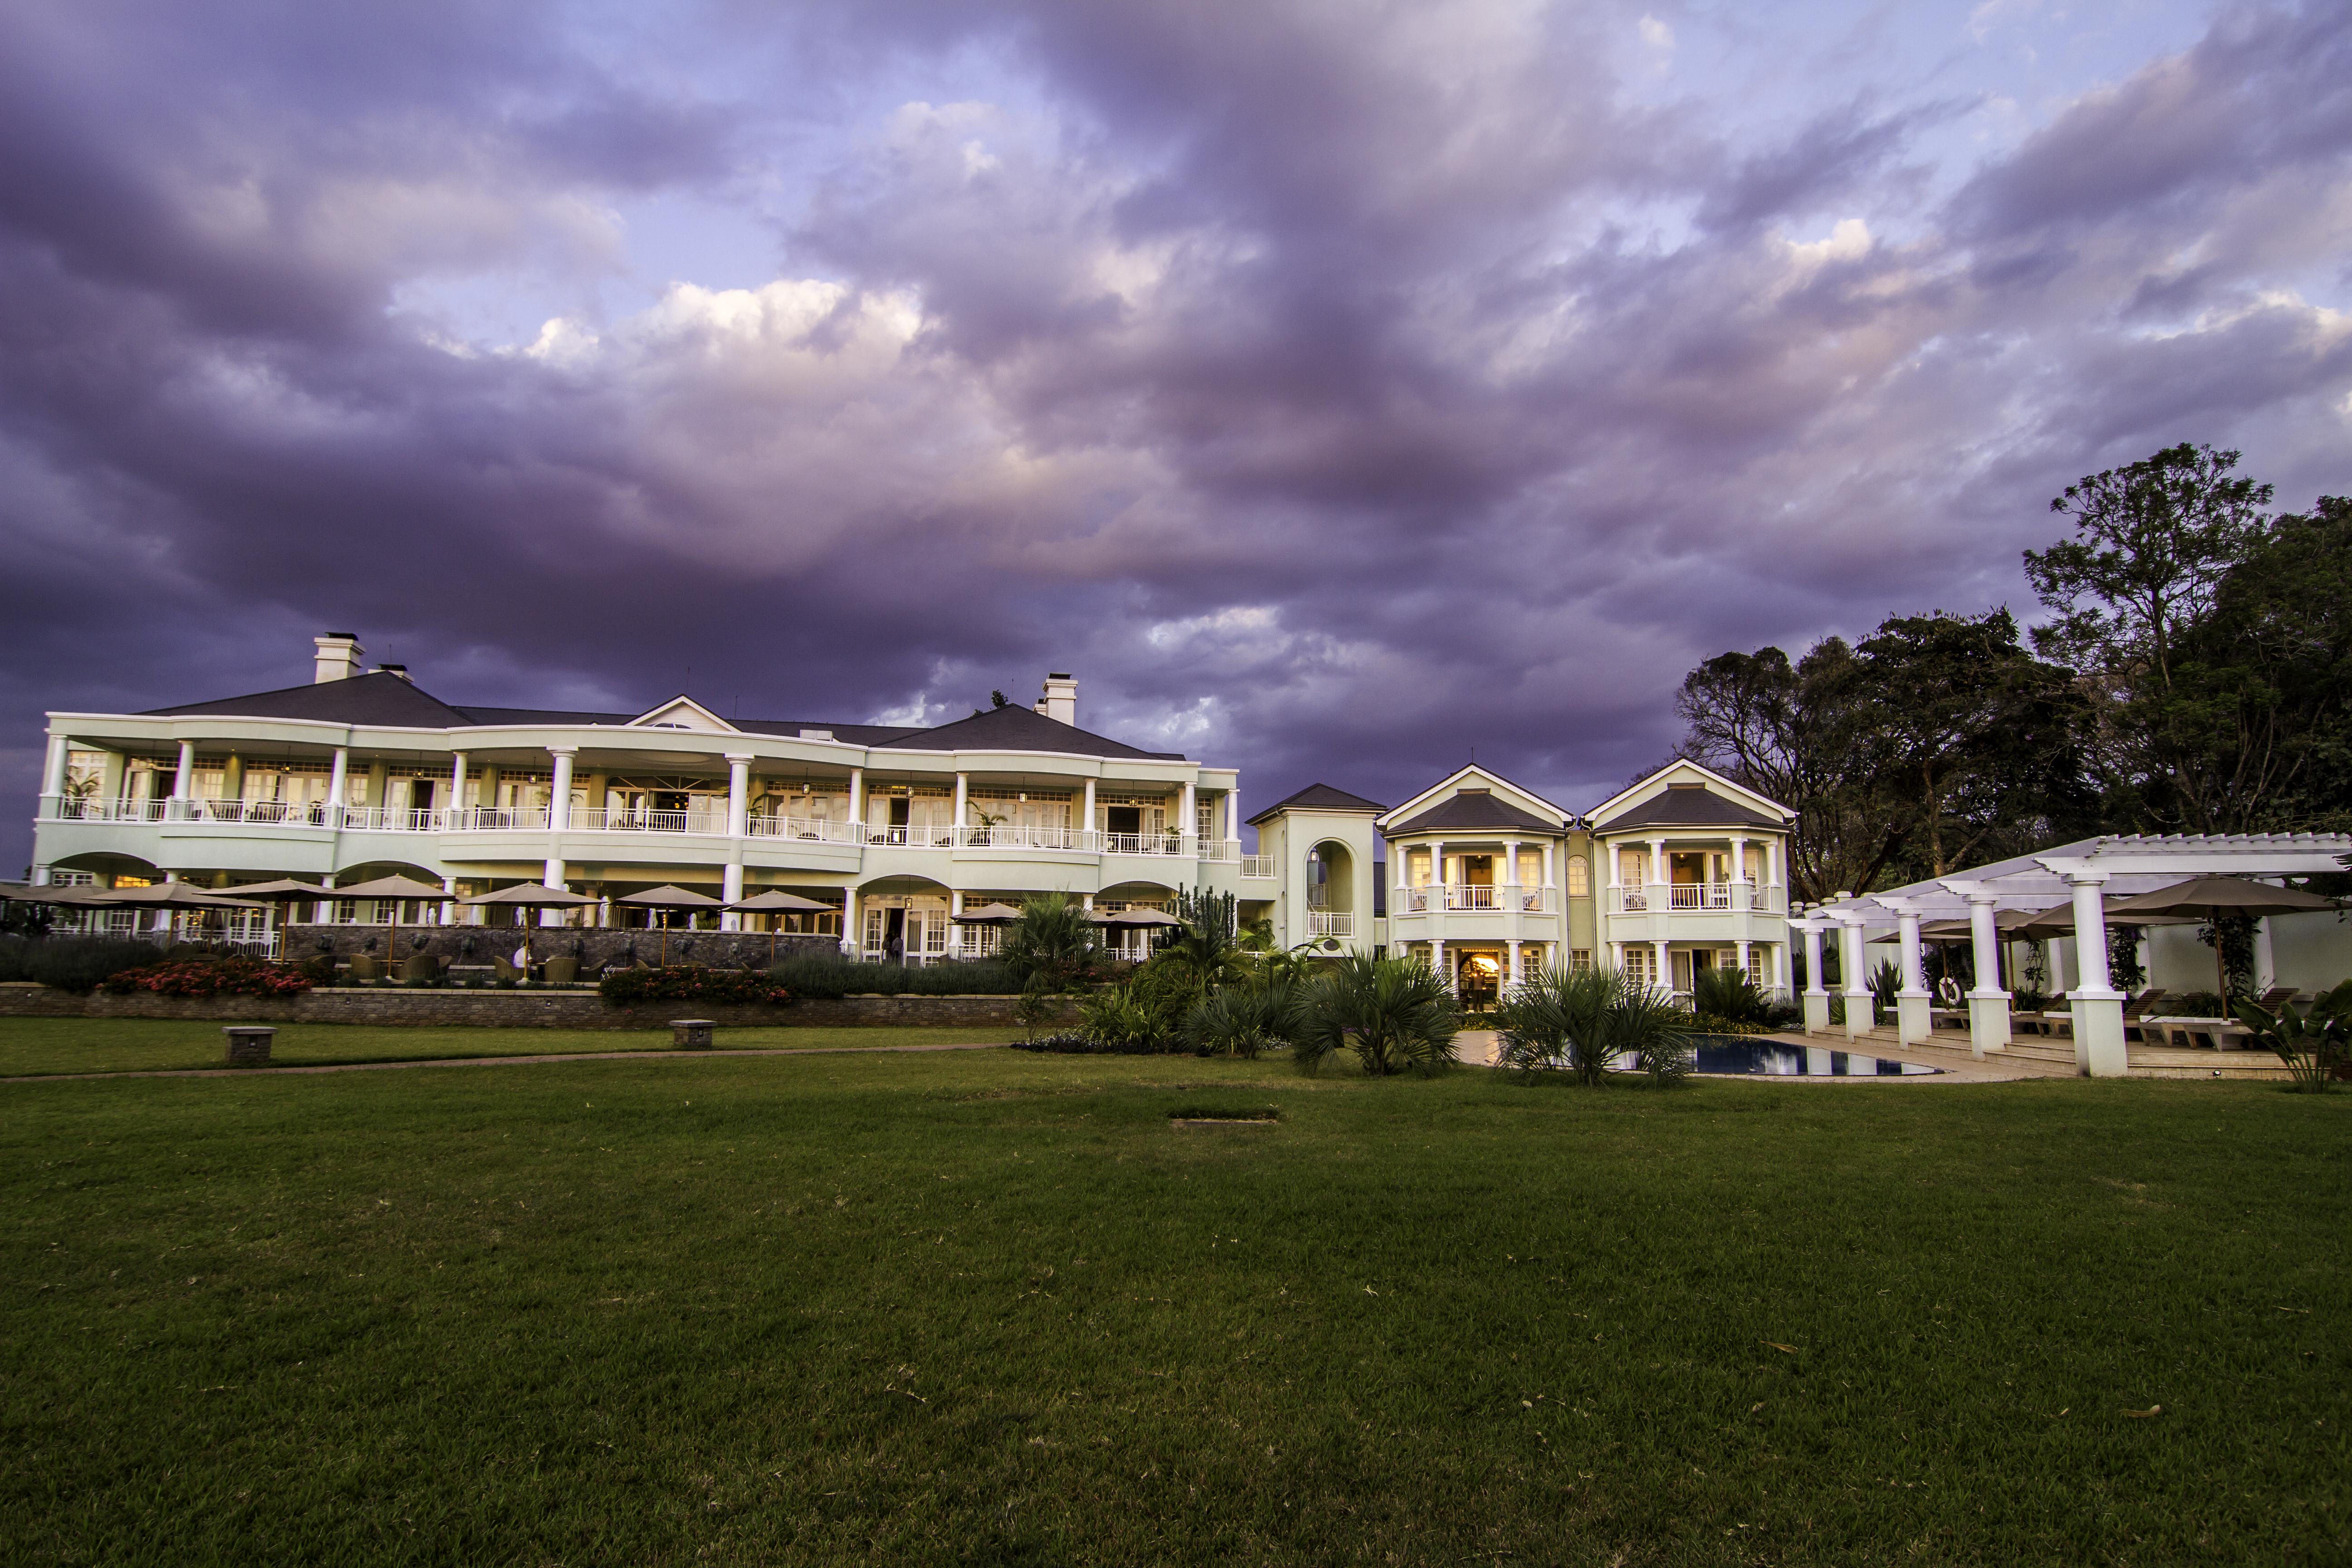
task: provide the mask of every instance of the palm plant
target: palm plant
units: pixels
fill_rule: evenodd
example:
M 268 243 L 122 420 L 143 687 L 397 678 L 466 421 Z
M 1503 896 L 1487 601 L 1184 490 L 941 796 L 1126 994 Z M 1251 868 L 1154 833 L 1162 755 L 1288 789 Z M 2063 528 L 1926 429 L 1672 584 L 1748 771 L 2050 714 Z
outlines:
M 1691 995 L 1693 1010 L 1697 1015 L 1727 1022 L 1764 1024 L 1769 1022 L 1770 1002 L 1748 973 L 1732 967 L 1702 969 L 1694 975 Z
M 1460 1026 L 1460 1010 L 1441 978 L 1422 960 L 1392 958 L 1360 949 L 1340 959 L 1309 986 L 1293 1058 L 1303 1071 L 1313 1072 L 1338 1049 L 1352 1050 L 1368 1074 L 1384 1077 L 1412 1068 L 1427 1077 L 1455 1060 L 1454 1037 Z
M 1296 1045 L 1304 1031 L 1306 994 L 1303 989 L 1284 977 L 1271 977 L 1223 986 L 1196 1005 L 1186 1017 L 1181 1033 L 1186 1044 L 1199 1053 L 1255 1058 L 1266 1049 Z
M 1897 994 L 1903 986 L 1901 972 L 1893 960 L 1883 960 L 1869 978 L 1868 986 L 1874 999 L 1874 1021 L 1895 1013 Z
M 2274 1014 L 2242 997 L 2232 999 L 2235 1016 L 2250 1029 L 2255 1040 L 2281 1058 L 2297 1092 L 2328 1092 L 2340 1068 L 2352 1058 L 2352 978 L 2316 996 L 2306 1013 L 2299 1015 L 2284 1005 Z
M 1024 990 L 1058 994 L 1091 976 L 1102 958 L 1095 930 L 1087 921 L 1083 908 L 1058 892 L 1027 899 L 1019 918 L 1007 926 L 998 957 L 1001 963 L 1024 984 Z
M 1659 1081 L 1675 1081 L 1688 1071 L 1689 1049 L 1685 1017 L 1668 993 L 1643 984 L 1613 969 L 1562 970 L 1546 967 L 1516 987 L 1498 1006 L 1498 1032 L 1504 1063 L 1528 1076 L 1540 1069 L 1567 1069 L 1590 1087 L 1603 1084 L 1613 1067 L 1637 1059 Z

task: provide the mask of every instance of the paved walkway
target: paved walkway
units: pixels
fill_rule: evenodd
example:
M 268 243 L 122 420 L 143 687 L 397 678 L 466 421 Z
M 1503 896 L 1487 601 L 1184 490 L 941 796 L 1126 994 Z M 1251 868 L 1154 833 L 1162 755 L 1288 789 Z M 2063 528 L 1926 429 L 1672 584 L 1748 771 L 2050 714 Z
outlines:
M 871 1047 L 715 1048 L 708 1051 L 659 1048 L 603 1052 L 404 1059 L 384 1061 L 171 1069 L 127 1069 L 114 1071 L 26 1075 L 0 1078 L 0 1084 L 140 1078 L 236 1077 L 328 1073 L 421 1068 L 476 1067 L 614 1060 L 715 1060 L 746 1057 L 918 1053 L 1005 1048 L 1009 1042 L 977 1042 L 966 1044 L 930 1044 Z

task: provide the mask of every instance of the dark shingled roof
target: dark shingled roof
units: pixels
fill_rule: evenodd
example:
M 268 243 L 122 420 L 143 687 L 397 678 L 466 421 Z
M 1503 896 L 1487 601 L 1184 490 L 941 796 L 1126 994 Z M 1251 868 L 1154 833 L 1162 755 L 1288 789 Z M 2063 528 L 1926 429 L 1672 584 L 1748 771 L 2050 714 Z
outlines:
M 1466 792 L 1456 795 L 1405 822 L 1385 829 L 1387 837 L 1437 830 L 1520 829 L 1553 833 L 1563 831 L 1563 820 L 1540 816 L 1510 805 L 1488 792 Z
M 358 725 L 446 729 L 475 726 L 629 725 L 637 714 L 497 707 L 453 707 L 396 675 L 376 673 L 239 697 L 151 710 L 150 716 L 225 716 L 289 719 Z M 740 732 L 796 738 L 802 729 L 828 730 L 836 741 L 866 746 L 950 751 L 978 750 L 1034 751 L 1110 758 L 1184 761 L 1182 753 L 1143 751 L 1062 722 L 1024 707 L 1006 706 L 930 729 L 828 721 L 739 721 L 735 726 Z
M 898 739 L 879 742 L 882 747 L 946 751 L 1000 750 L 1057 752 L 1112 758 L 1183 761 L 1182 753 L 1144 751 L 1082 730 L 1022 706 L 1009 705 L 989 710 L 930 729 L 908 732 Z
M 1378 812 L 1387 809 L 1374 802 L 1323 784 L 1310 784 L 1246 819 L 1249 824 L 1255 825 L 1288 808 Z
M 386 673 L 375 673 L 240 697 L 151 710 L 151 716 L 226 716 L 298 720 L 362 725 L 442 729 L 463 726 L 471 722 L 465 713 L 436 699 L 403 678 Z
M 1782 819 L 1760 814 L 1703 787 L 1670 787 L 1652 798 L 1594 825 L 1597 830 L 1613 831 L 1640 826 L 1750 826 L 1780 828 L 1787 825 Z

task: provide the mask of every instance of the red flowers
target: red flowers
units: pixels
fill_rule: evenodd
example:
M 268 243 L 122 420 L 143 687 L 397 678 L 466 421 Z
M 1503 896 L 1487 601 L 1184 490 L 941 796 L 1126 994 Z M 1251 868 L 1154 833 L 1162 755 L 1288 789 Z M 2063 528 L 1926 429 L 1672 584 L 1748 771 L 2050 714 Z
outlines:
M 101 982 L 101 988 L 110 994 L 123 994 L 141 990 L 165 995 L 200 997 L 231 994 L 276 997 L 298 995 L 312 988 L 312 981 L 301 973 L 247 957 L 235 955 L 175 961 L 119 972 Z

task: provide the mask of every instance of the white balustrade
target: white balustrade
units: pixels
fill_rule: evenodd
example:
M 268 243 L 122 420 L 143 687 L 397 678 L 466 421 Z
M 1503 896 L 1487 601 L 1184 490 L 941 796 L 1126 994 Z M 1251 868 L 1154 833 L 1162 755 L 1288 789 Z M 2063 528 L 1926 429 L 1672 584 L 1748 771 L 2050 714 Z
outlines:
M 172 802 L 164 799 L 148 800 L 78 800 L 66 797 L 42 797 L 54 805 L 53 820 L 136 822 L 153 822 L 165 820 Z
M 1427 913 L 1433 905 L 1453 912 L 1551 912 L 1551 889 L 1523 885 L 1449 884 L 1443 887 L 1428 886 L 1402 889 L 1402 913 Z
M 1243 878 L 1253 879 L 1272 879 L 1277 875 L 1276 857 L 1263 855 L 1241 856 L 1241 874 Z
M 826 818 L 796 817 L 785 816 L 755 816 L 747 819 L 747 830 L 749 837 L 855 846 L 864 841 L 863 825 Z
M 1336 911 L 1310 910 L 1307 914 L 1307 935 L 1311 937 L 1351 938 L 1356 934 L 1354 912 L 1350 911 Z
M 341 814 L 341 827 L 347 831 L 441 832 L 448 814 L 438 810 L 388 807 L 344 807 Z

